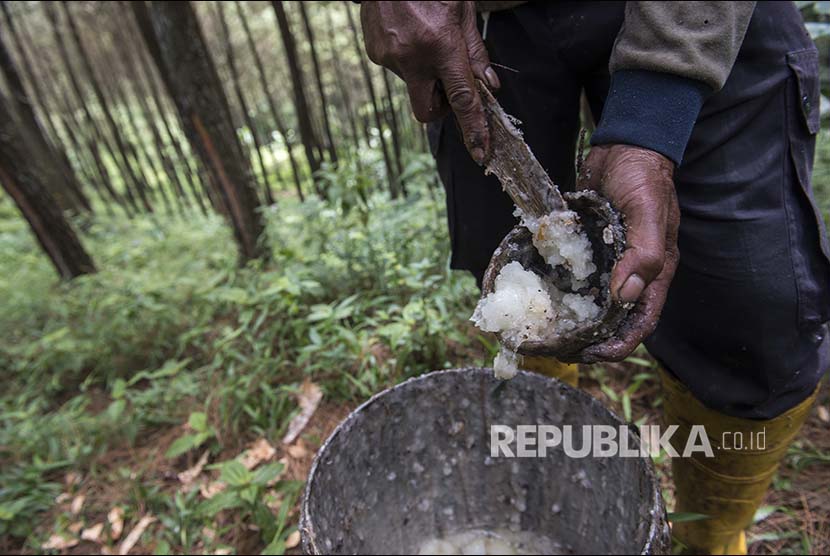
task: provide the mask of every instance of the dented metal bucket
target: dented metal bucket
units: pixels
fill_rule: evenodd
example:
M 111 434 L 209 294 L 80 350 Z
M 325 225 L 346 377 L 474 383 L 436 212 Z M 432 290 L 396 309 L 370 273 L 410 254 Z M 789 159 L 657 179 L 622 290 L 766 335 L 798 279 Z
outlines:
M 595 457 L 572 458 L 561 449 L 549 450 L 546 457 L 515 458 L 491 457 L 491 425 L 572 425 L 578 430 L 583 425 L 610 425 L 617 428 L 624 423 L 592 396 L 557 381 L 524 371 L 508 382 L 495 380 L 492 370 L 475 368 L 435 372 L 412 379 L 371 398 L 343 421 L 319 451 L 309 477 L 302 506 L 301 529 L 304 551 L 309 554 L 415 554 L 425 541 L 469 530 L 508 530 L 548 539 L 563 553 L 668 553 L 670 548 L 665 509 L 650 458 Z M 639 446 L 640 439 L 634 432 L 632 445 Z

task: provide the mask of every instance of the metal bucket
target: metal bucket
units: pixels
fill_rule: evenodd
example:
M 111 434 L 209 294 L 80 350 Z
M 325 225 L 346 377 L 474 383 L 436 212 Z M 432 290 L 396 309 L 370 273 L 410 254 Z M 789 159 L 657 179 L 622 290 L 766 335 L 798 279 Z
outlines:
M 507 383 L 494 378 L 491 368 L 439 371 L 412 379 L 372 397 L 344 420 L 318 452 L 307 483 L 300 524 L 304 552 L 310 554 L 415 554 L 425 541 L 469 530 L 512 530 L 551 540 L 562 554 L 670 553 L 670 541 L 665 509 L 650 457 L 568 457 L 561 448 L 549 450 L 546 457 L 515 458 L 491 457 L 490 425 L 572 425 L 581 439 L 581 425 L 610 425 L 618 429 L 624 422 L 591 396 L 556 380 L 523 371 Z M 629 446 L 639 448 L 640 438 L 634 433 Z

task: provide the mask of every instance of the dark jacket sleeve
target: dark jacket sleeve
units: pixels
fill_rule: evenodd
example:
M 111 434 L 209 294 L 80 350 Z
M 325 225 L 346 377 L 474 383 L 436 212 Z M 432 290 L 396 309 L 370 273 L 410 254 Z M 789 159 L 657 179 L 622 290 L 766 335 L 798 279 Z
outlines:
M 625 143 L 644 147 L 661 153 L 679 164 L 698 114 L 707 96 L 722 88 L 735 62 L 755 6 L 755 2 L 627 2 L 624 23 L 617 37 L 610 61 L 611 85 L 600 123 L 592 138 L 592 144 Z

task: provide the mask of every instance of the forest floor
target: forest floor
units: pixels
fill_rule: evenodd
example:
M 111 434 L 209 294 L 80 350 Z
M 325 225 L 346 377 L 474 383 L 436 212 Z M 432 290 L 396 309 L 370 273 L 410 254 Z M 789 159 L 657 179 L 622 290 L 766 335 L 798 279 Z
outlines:
M 229 232 L 219 218 L 142 217 L 131 221 L 100 219 L 77 221 L 101 271 L 61 285 L 10 203 L 0 201 L 0 377 L 4 387 L 0 399 L 0 552 L 27 553 L 277 553 L 297 551 L 298 500 L 315 451 L 348 412 L 374 392 L 433 369 L 489 365 L 496 348 L 492 338 L 477 334 L 467 320 L 478 297 L 473 280 L 447 269 L 448 244 L 441 191 L 435 190 L 428 160 L 414 160 L 409 199 L 393 202 L 378 194 L 366 205 L 345 193 L 328 203 L 283 198 L 266 216 L 275 259 L 268 266 L 239 268 Z M 788 455 L 749 534 L 751 554 L 823 554 L 830 549 L 830 395 L 825 385 L 815 409 Z M 660 392 L 654 363 L 641 349 L 624 363 L 583 367 L 581 386 L 630 422 L 659 423 Z M 824 139 L 819 154 L 815 183 L 824 209 L 830 201 L 830 142 Z M 282 442 L 302 403 L 315 408 L 297 440 Z M 658 457 L 657 464 L 669 510 L 674 503 L 668 461 Z

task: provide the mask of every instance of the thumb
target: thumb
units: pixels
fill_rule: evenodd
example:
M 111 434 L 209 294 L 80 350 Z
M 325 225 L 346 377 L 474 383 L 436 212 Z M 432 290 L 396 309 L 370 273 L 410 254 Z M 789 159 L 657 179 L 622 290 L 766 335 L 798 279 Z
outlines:
M 639 298 L 642 292 L 662 271 L 665 261 L 667 217 L 666 211 L 652 203 L 640 202 L 633 206 L 629 206 L 626 212 L 627 235 L 626 248 L 622 258 L 615 266 L 612 272 L 610 287 L 612 296 L 625 303 L 634 302 Z

